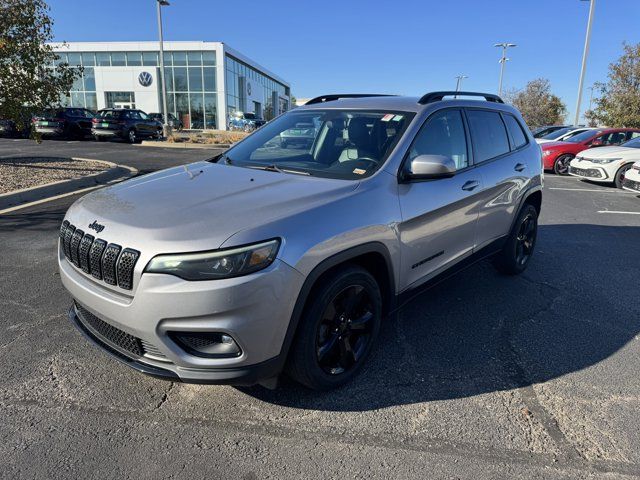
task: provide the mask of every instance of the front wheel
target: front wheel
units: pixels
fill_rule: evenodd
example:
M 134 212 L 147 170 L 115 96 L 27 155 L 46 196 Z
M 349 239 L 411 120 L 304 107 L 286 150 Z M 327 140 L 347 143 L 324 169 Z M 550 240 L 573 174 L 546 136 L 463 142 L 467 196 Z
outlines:
M 130 129 L 132 130 L 129 130 L 127 135 L 127 139 L 130 144 L 132 144 L 136 143 L 137 139 L 136 133 L 134 129 Z
M 632 164 L 626 164 L 628 165 L 623 165 L 617 172 L 614 179 L 615 183 L 615 186 L 620 189 L 624 188 L 622 187 L 627 171 L 631 169 Z
M 380 289 L 374 277 L 366 270 L 357 266 L 347 266 L 327 278 L 315 289 L 300 321 L 287 366 L 287 372 L 296 381 L 312 389 L 319 390 L 328 390 L 342 385 L 349 381 L 359 372 L 370 352 L 379 331 L 382 315 L 382 299 Z
M 538 212 L 533 205 L 527 204 L 521 209 L 515 224 L 502 250 L 495 258 L 494 264 L 500 272 L 509 275 L 516 275 L 521 273 L 526 269 L 533 254 L 537 238 L 538 218 Z
M 563 176 L 568 175 L 570 161 L 575 157 L 568 155 L 562 155 L 555 160 L 554 167 L 554 173 L 558 175 L 562 175 Z

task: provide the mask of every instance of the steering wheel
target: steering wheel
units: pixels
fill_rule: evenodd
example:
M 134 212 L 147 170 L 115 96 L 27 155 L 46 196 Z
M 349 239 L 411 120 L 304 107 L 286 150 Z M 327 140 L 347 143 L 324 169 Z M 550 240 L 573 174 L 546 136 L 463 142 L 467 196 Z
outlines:
M 370 157 L 363 156 L 356 159 L 353 161 L 360 162 L 360 161 L 369 162 L 373 166 L 375 167 L 379 163 L 378 160 L 374 159 Z

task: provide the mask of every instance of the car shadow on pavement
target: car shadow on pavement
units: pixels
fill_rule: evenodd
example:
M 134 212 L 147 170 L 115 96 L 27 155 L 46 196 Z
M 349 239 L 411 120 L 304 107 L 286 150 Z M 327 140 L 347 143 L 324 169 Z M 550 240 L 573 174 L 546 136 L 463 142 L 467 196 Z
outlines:
M 397 315 L 385 322 L 373 354 L 358 377 L 340 389 L 328 392 L 314 392 L 303 388 L 286 379 L 273 391 L 260 387 L 240 388 L 244 393 L 270 403 L 303 409 L 337 411 L 365 411 L 399 405 L 466 397 L 530 386 L 589 368 L 613 355 L 640 333 L 640 301 L 632 295 L 629 287 L 638 284 L 640 227 L 603 226 L 580 224 L 540 225 L 536 253 L 527 271 L 521 276 L 511 277 L 499 275 L 488 261 L 481 262 L 438 285 L 410 302 Z

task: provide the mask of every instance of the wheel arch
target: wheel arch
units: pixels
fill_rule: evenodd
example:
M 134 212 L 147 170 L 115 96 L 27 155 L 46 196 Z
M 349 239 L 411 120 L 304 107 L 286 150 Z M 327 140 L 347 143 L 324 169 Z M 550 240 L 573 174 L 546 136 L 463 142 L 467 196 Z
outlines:
M 296 335 L 299 322 L 315 288 L 320 282 L 345 265 L 358 265 L 373 275 L 380 287 L 383 300 L 383 315 L 389 314 L 396 308 L 397 302 L 394 272 L 391 256 L 386 246 L 379 242 L 371 242 L 353 247 L 333 255 L 319 263 L 307 276 L 299 293 L 290 320 L 280 354 L 283 367 L 286 361 L 292 343 Z

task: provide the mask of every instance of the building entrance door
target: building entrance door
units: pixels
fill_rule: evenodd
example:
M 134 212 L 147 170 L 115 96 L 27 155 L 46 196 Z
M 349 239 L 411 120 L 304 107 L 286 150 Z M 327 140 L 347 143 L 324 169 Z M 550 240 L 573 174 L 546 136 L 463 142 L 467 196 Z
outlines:
M 106 108 L 135 108 L 135 92 L 105 92 L 105 102 Z

